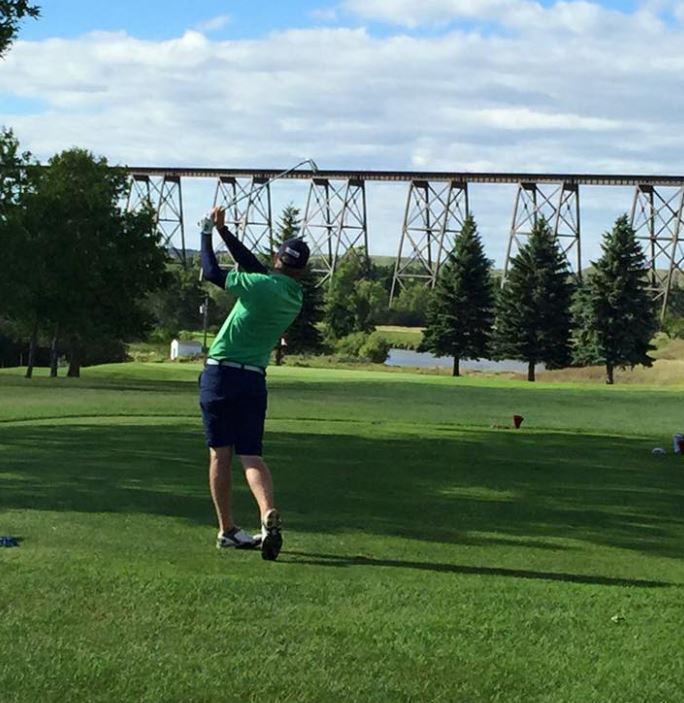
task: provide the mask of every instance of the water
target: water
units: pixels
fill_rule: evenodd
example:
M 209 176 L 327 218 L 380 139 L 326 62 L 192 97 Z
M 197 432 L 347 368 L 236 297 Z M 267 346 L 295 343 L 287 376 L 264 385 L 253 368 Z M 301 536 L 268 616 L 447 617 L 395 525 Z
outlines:
M 430 353 L 392 348 L 385 364 L 391 366 L 422 368 L 453 368 L 453 357 L 436 357 Z M 487 372 L 509 372 L 527 374 L 527 363 L 513 360 L 494 361 L 482 359 L 483 360 L 462 360 L 460 364 L 461 371 L 472 370 Z M 536 371 L 544 370 L 543 364 L 537 364 Z

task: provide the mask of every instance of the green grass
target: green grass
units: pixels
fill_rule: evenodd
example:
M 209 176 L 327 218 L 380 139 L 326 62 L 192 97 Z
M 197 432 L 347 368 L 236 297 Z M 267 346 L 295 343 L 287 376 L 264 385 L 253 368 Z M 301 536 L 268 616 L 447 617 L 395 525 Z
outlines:
M 652 340 L 655 348 L 651 355 L 656 361 L 651 368 L 638 366 L 633 369 L 615 369 L 615 380 L 618 385 L 649 386 L 656 388 L 683 385 L 684 371 L 684 340 L 670 338 L 662 332 Z M 337 356 L 317 355 L 287 355 L 286 360 L 287 365 L 330 370 L 364 370 L 383 371 L 388 374 L 431 375 L 451 376 L 451 367 L 433 368 L 427 367 L 418 369 L 409 367 L 385 366 L 359 361 L 340 360 Z M 548 384 L 558 383 L 581 385 L 605 385 L 605 368 L 600 366 L 569 368 L 537 373 L 538 380 Z M 422 340 L 423 329 L 399 326 L 379 326 L 376 330 L 395 348 L 417 350 Z M 134 362 L 167 362 L 169 355 L 169 344 L 159 343 L 134 343 L 129 345 L 129 354 Z M 524 373 L 466 371 L 465 374 L 480 378 L 487 377 L 504 380 L 522 380 L 527 377 Z M 196 341 L 202 341 L 202 332 L 185 332 L 184 337 L 190 336 Z M 214 339 L 210 334 L 208 344 Z
M 0 549 L 0 702 L 49 701 L 297 701 L 549 701 L 680 701 L 684 678 L 679 654 L 684 646 L 684 459 L 650 454 L 652 446 L 670 447 L 672 432 L 681 431 L 681 393 L 669 389 L 540 384 L 363 371 L 281 368 L 269 370 L 270 406 L 266 445 L 286 523 L 286 545 L 278 563 L 265 563 L 255 553 L 217 553 L 196 398 L 197 365 L 131 364 L 86 369 L 82 380 L 23 379 L 15 372 L 0 372 L 0 533 L 21 536 L 20 549 Z M 235 508 L 243 527 L 256 528 L 254 506 L 241 478 L 237 478 Z M 508 424 L 514 412 L 526 416 L 521 431 L 491 428 Z
M 422 341 L 423 335 L 423 328 L 416 328 L 397 326 L 378 326 L 377 329 L 381 334 L 392 346 L 396 348 L 417 350 Z

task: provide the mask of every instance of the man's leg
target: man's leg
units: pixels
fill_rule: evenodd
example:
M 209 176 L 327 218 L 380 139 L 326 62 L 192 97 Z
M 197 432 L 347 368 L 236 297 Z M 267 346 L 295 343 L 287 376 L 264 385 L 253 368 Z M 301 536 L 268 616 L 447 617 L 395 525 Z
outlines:
M 210 448 L 209 475 L 209 481 L 211 493 L 217 516 L 220 534 L 228 533 L 234 526 L 232 518 L 231 502 L 232 494 L 232 474 L 231 470 L 232 454 L 232 447 Z
M 240 459 L 244 469 L 246 478 L 251 491 L 258 505 L 262 520 L 268 511 L 274 508 L 273 495 L 273 483 L 271 473 L 267 465 L 261 456 L 249 455 L 241 455 Z
M 273 496 L 273 482 L 269 468 L 260 455 L 240 455 L 241 460 L 249 486 L 259 507 L 261 518 L 261 549 L 263 560 L 276 560 L 282 547 L 281 520 L 279 513 L 274 507 Z

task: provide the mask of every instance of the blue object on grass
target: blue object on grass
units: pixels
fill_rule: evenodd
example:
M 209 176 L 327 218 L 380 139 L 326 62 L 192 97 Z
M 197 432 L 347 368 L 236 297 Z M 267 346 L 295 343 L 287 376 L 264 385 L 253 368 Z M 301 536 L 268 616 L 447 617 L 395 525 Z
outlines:
M 15 537 L 7 536 L 0 536 L 0 547 L 19 547 L 19 539 Z

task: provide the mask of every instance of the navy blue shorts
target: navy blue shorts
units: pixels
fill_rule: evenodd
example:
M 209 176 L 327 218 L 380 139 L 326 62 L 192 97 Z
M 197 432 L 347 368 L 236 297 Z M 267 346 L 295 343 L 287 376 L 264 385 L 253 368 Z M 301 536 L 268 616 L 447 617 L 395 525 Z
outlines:
M 232 446 L 238 455 L 262 455 L 262 444 L 265 418 L 267 406 L 267 394 L 265 376 L 253 371 L 230 367 L 209 365 L 204 368 L 199 378 L 200 402 L 207 445 L 213 448 Z

